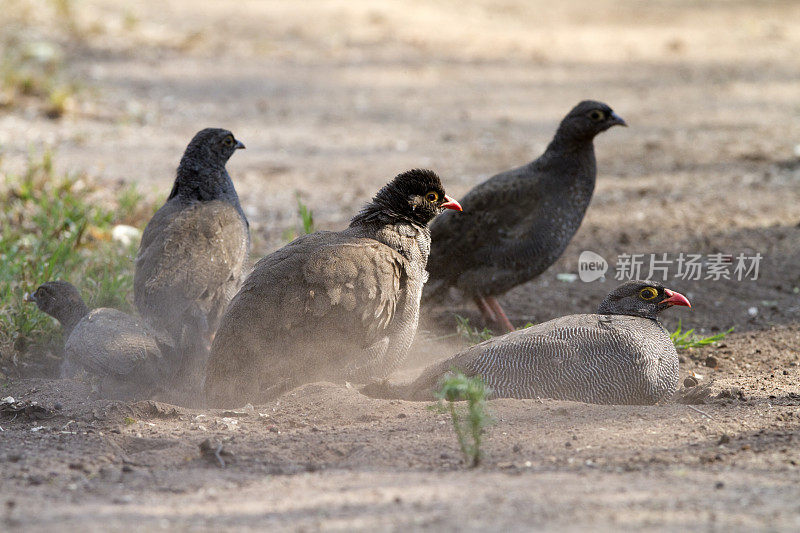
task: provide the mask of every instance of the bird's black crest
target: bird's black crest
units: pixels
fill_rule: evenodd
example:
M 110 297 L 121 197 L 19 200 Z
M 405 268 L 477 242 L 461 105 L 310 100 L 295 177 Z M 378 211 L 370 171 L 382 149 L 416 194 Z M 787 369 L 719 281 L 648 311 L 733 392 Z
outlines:
M 444 190 L 440 178 L 434 171 L 426 169 L 412 169 L 398 175 L 378 193 L 379 196 L 384 189 L 391 188 L 395 189 L 406 195 L 422 195 L 431 190 L 433 190 L 444 196 Z
M 446 195 L 438 175 L 431 170 L 423 169 L 412 169 L 398 175 L 378 192 L 370 203 L 366 205 L 358 215 L 351 220 L 351 225 L 376 218 L 403 219 L 424 226 L 442 210 L 439 205 Z M 422 201 L 425 195 L 432 191 L 436 192 L 439 200 L 436 204 Z

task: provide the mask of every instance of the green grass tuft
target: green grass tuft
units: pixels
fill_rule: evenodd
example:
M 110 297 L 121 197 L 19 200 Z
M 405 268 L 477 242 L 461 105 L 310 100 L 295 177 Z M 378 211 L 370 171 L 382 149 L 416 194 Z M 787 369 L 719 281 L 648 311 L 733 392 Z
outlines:
M 476 344 L 492 338 L 494 332 L 485 327 L 481 330 L 478 330 L 477 327 L 471 325 L 469 319 L 459 315 L 455 315 L 456 321 L 456 328 L 457 334 L 463 337 L 470 344 Z
M 677 349 L 686 349 L 711 345 L 721 340 L 735 330 L 732 326 L 729 330 L 708 337 L 701 337 L 694 334 L 694 328 L 683 332 L 681 319 L 679 321 L 678 328 L 669 336 Z
M 486 397 L 492 392 L 479 377 L 468 377 L 453 368 L 443 379 L 435 395 L 439 399 L 438 410 L 449 412 L 460 448 L 468 465 L 472 467 L 478 466 L 483 456 L 481 448 L 484 429 L 493 422 L 486 408 Z M 456 407 L 455 402 L 466 400 L 467 404 L 464 409 Z M 447 401 L 447 408 L 443 405 L 442 401 Z
M 313 233 L 316 231 L 313 217 L 313 211 L 308 208 L 303 202 L 298 191 L 296 192 L 297 212 L 302 225 L 302 233 L 307 234 Z M 297 238 L 299 231 L 295 228 L 287 228 L 283 233 L 283 239 L 290 242 Z
M 314 233 L 315 229 L 313 217 L 313 213 L 303 202 L 298 192 L 296 195 L 298 210 L 298 215 L 300 216 L 303 227 L 304 234 Z
M 5 206 L 0 218 L 0 362 L 5 369 L 23 363 L 33 355 L 56 349 L 60 335 L 58 324 L 34 305 L 23 301 L 23 295 L 47 280 L 63 279 L 76 285 L 90 308 L 105 306 L 131 312 L 132 306 L 128 298 L 132 290 L 133 259 L 138 242 L 125 246 L 111 240 L 113 226 L 121 222 L 142 226 L 146 220 L 133 220 L 135 192 L 125 189 L 117 198 L 101 201 L 102 190 L 82 176 L 57 175 L 53 168 L 52 153 L 45 152 L 39 156 L 30 156 L 27 167 L 21 175 L 9 175 L 0 168 L 0 202 Z

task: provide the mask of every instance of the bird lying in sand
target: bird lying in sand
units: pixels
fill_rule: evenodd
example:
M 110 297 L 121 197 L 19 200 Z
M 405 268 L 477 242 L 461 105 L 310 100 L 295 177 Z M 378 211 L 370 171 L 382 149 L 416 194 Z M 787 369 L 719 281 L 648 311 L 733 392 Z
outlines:
M 513 331 L 513 327 L 496 298 L 516 286 L 536 278 L 558 259 L 579 227 L 592 197 L 596 178 L 596 164 L 593 142 L 595 136 L 613 126 L 627 124 L 607 104 L 593 101 L 582 101 L 563 119 L 548 148 L 539 158 L 523 166 L 498 174 L 473 188 L 461 201 L 465 214 L 457 216 L 446 213 L 431 224 L 432 248 L 428 264 L 430 280 L 425 289 L 424 301 L 438 297 L 450 287 L 455 287 L 475 301 L 485 320 L 499 331 Z
M 147 398 L 163 388 L 165 381 L 172 371 L 169 363 L 171 354 L 175 349 L 173 341 L 167 333 L 159 332 L 148 325 L 142 320 L 112 308 L 98 308 L 90 311 L 74 286 L 66 281 L 50 281 L 39 286 L 34 293 L 25 295 L 25 301 L 35 303 L 39 309 L 55 318 L 61 323 L 65 340 L 62 377 L 69 378 L 84 372 L 99 380 L 101 394 L 106 397 L 121 399 Z
M 430 245 L 427 223 L 445 209 L 461 210 L 459 204 L 446 195 L 438 176 L 430 170 L 412 170 L 396 176 L 352 219 L 348 228 L 339 232 L 318 232 L 303 236 L 259 261 L 226 311 L 214 340 L 208 365 L 205 388 L 208 402 L 214 406 L 227 406 L 264 400 L 303 383 L 321 380 L 362 382 L 391 373 L 404 358 L 416 333 L 422 287 L 428 277 L 425 268 Z
M 187 147 L 179 165 L 172 190 L 166 202 L 149 221 L 144 231 L 135 264 L 134 290 L 135 304 L 141 316 L 151 324 L 165 329 L 173 336 L 179 348 L 178 368 L 175 383 L 181 387 L 199 389 L 202 385 L 202 374 L 211 340 L 224 310 L 243 280 L 250 247 L 249 228 L 232 181 L 225 167 L 228 160 L 235 151 L 245 147 L 228 130 L 209 128 L 197 133 Z
M 629 281 L 616 288 L 600 304 L 597 314 L 569 315 L 490 339 L 430 368 L 409 385 L 389 387 L 384 383 L 371 384 L 363 391 L 369 395 L 419 400 L 433 399 L 433 392 L 439 381 L 449 371 L 454 368 L 470 376 L 479 375 L 492 390 L 492 397 L 531 398 L 548 398 L 606 404 L 653 404 L 670 396 L 678 386 L 678 356 L 669 334 L 658 320 L 659 313 L 672 306 L 690 306 L 689 301 L 682 295 L 664 287 L 656 281 Z

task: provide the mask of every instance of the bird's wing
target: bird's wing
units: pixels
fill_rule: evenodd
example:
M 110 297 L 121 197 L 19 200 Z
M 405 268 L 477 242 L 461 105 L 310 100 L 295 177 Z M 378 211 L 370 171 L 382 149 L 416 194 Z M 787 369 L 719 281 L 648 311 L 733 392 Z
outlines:
M 143 316 L 156 318 L 164 322 L 181 320 L 188 316 L 203 317 L 226 304 L 241 281 L 249 250 L 249 235 L 245 221 L 233 205 L 221 201 L 194 203 L 177 210 L 174 205 L 167 204 L 153 218 L 144 232 L 139 253 L 136 260 L 135 287 L 136 304 Z
M 497 260 L 496 249 L 519 239 L 515 232 L 518 227 L 527 226 L 523 221 L 534 216 L 539 212 L 543 197 L 546 193 L 535 172 L 527 165 L 495 176 L 475 187 L 460 200 L 464 212 L 446 212 L 438 216 L 431 225 L 432 247 L 429 268 L 434 278 L 439 277 L 438 270 L 453 268 L 452 257 L 459 257 L 458 268 L 459 272 L 472 265 L 485 263 L 485 255 L 490 254 L 492 263 Z
M 419 399 L 429 397 L 443 375 L 453 368 L 470 376 L 481 375 L 487 384 L 503 396 L 532 397 L 547 395 L 556 398 L 558 386 L 566 381 L 586 378 L 584 370 L 592 370 L 586 363 L 587 355 L 586 350 L 587 338 L 593 338 L 596 349 L 604 353 L 613 347 L 613 331 L 597 327 L 597 315 L 569 315 L 493 338 L 473 346 L 425 371 L 411 386 L 412 397 Z
M 388 328 L 394 316 L 405 282 L 407 261 L 395 250 L 379 242 L 368 239 L 350 239 L 346 241 L 322 246 L 309 255 L 301 268 L 302 282 L 296 288 L 295 294 L 304 301 L 304 314 L 286 319 L 332 322 L 342 322 L 345 328 L 355 328 L 367 346 L 378 340 Z
M 321 379 L 339 375 L 347 366 L 348 360 L 374 350 L 387 349 L 394 325 L 391 320 L 405 295 L 407 261 L 399 253 L 377 241 L 329 232 L 318 232 L 303 236 L 259 261 L 230 304 L 215 337 L 206 375 L 206 392 L 214 401 L 223 403 L 236 396 L 258 394 L 258 386 L 280 388 L 292 385 L 294 379 Z
M 65 344 L 65 355 L 69 359 L 70 367 L 82 368 L 98 376 L 115 378 L 155 386 L 158 379 L 166 369 L 164 359 L 156 340 L 156 335 L 140 320 L 120 311 L 106 308 L 92 310 L 76 327 Z

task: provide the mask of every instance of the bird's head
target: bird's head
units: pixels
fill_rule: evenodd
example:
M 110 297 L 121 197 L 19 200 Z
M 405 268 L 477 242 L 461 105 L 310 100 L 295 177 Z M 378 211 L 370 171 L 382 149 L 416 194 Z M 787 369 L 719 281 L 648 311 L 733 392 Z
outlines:
M 559 133 L 573 140 L 585 141 L 591 140 L 598 134 L 616 125 L 627 126 L 626 122 L 605 103 L 589 100 L 585 100 L 576 105 L 562 121 L 559 127 Z
M 88 311 L 84 302 L 77 288 L 67 281 L 48 281 L 41 285 L 32 293 L 25 293 L 24 301 L 36 304 L 40 310 L 55 318 L 66 327 L 74 326 Z
M 196 162 L 201 162 L 206 165 L 216 167 L 224 167 L 229 159 L 237 149 L 244 149 L 245 145 L 240 141 L 235 138 L 231 132 L 225 129 L 217 128 L 207 128 L 197 132 L 187 147 L 184 155 L 184 159 L 190 158 Z
M 373 203 L 388 209 L 395 214 L 414 221 L 425 226 L 431 220 L 445 209 L 463 210 L 457 201 L 446 195 L 438 175 L 434 171 L 423 169 L 413 169 L 398 175 L 378 192 L 374 198 Z
M 636 316 L 655 319 L 660 312 L 672 306 L 682 306 L 691 307 L 690 303 L 686 297 L 679 293 L 666 288 L 660 282 L 645 280 L 632 280 L 622 284 L 609 293 L 600 305 L 598 310 L 599 314 L 611 314 Z

